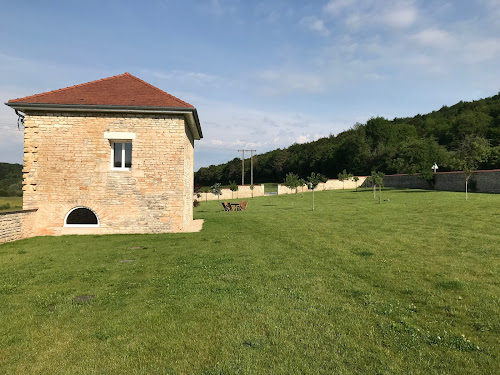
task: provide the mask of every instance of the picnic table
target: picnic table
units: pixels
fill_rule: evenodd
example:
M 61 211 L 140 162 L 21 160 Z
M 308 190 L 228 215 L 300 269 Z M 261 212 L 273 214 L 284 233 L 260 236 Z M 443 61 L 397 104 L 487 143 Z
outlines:
M 248 202 L 249 201 L 241 201 L 238 203 L 226 202 L 222 202 L 222 204 L 224 208 L 225 211 L 237 211 L 246 210 Z

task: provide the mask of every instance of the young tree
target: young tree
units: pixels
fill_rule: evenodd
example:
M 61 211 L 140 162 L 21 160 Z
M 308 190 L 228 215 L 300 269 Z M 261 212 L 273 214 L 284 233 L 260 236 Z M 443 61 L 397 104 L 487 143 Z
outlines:
M 466 201 L 468 198 L 468 184 L 474 170 L 478 169 L 480 163 L 487 160 L 491 151 L 489 141 L 482 137 L 474 135 L 466 135 L 464 139 L 460 143 L 456 152 L 456 166 L 465 173 L 465 185 Z
M 205 186 L 200 189 L 200 192 L 205 194 L 206 200 L 207 202 L 208 197 L 208 193 L 210 193 L 211 189 L 210 187 L 206 186 Z
M 358 186 L 357 183 L 359 181 L 359 177 L 357 176 L 353 176 L 353 179 L 355 183 L 356 191 L 357 193 L 358 189 L 357 191 Z
M 229 189 L 232 191 L 232 200 L 234 196 L 234 192 L 237 192 L 239 187 L 238 186 L 235 181 L 230 181 Z
M 306 186 L 306 181 L 303 179 L 299 179 L 299 185 L 302 189 L 301 188 L 302 198 L 303 196 L 303 187 Z
M 211 188 L 211 193 L 215 195 L 217 195 L 218 202 L 219 204 L 219 198 L 221 194 L 222 196 L 222 188 L 220 183 L 215 183 Z M 220 206 L 218 204 L 218 211 L 220 210 Z
M 286 173 L 286 178 L 284 180 L 284 185 L 290 189 L 290 190 L 297 189 L 297 188 L 299 185 L 299 180 L 298 175 L 295 174 L 291 172 L 287 174 Z M 298 191 L 294 192 L 297 193 L 297 192 Z
M 253 192 L 253 191 L 255 187 L 253 184 L 251 186 L 250 184 L 251 195 L 252 199 L 254 197 Z
M 344 169 L 343 172 L 338 174 L 338 180 L 342 182 L 343 184 L 343 190 L 345 187 L 344 181 L 349 179 L 350 174 L 347 173 L 346 169 Z
M 312 190 L 313 196 L 312 207 L 313 212 L 314 210 L 314 190 L 318 185 L 320 181 L 319 177 L 322 175 L 318 174 L 318 175 L 313 172 L 312 171 L 311 176 L 308 176 L 307 181 L 307 185 L 309 190 Z
M 386 175 L 382 172 L 371 171 L 373 172 L 369 178 L 370 182 L 373 184 L 374 198 L 376 198 L 376 186 L 379 185 L 379 205 L 381 202 L 381 188 L 383 184 L 383 177 Z
M 326 188 L 326 183 L 328 180 L 329 179 L 325 176 L 321 174 L 318 174 L 317 177 L 321 183 L 322 182 L 324 184 L 323 186 L 323 190 L 327 189 Z
M 291 172 L 287 174 L 283 184 L 291 190 L 295 189 L 295 194 L 297 194 L 297 188 L 299 185 L 299 180 L 298 175 L 295 174 Z M 292 198 L 292 207 L 293 205 L 293 196 Z

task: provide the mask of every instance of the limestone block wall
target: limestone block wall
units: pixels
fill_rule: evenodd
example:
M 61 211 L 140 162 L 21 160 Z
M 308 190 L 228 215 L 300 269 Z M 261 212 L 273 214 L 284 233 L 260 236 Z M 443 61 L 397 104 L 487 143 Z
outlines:
M 24 190 L 23 209 L 38 208 L 34 220 L 34 235 L 54 235 L 80 233 L 134 233 L 175 232 L 183 230 L 192 220 L 193 162 L 193 139 L 181 115 L 123 114 L 80 113 L 70 112 L 52 113 L 27 111 L 25 119 Z M 132 141 L 132 170 L 111 170 L 111 142 L 105 137 L 104 132 L 133 133 L 135 137 Z M 72 209 L 79 206 L 88 207 L 97 214 L 100 224 L 99 228 L 84 228 L 64 227 L 65 216 Z
M 0 243 L 12 241 L 33 236 L 34 221 L 36 209 L 8 212 L 0 212 Z
M 435 174 L 434 185 L 418 177 L 418 175 L 409 175 L 401 174 L 384 176 L 384 185 L 388 187 L 426 189 L 432 189 L 450 191 L 465 191 L 465 177 L 462 171 L 456 171 L 454 172 L 439 172 Z M 473 172 L 469 187 L 471 191 L 486 193 L 500 193 L 500 170 L 482 170 Z
M 244 198 L 248 198 L 252 197 L 252 190 L 250 189 L 250 185 L 238 185 L 238 191 L 233 193 L 230 189 L 226 188 L 222 189 L 222 195 L 219 196 L 219 200 L 224 201 L 239 200 Z M 217 196 L 211 193 L 200 193 L 201 197 L 199 199 L 195 193 L 192 199 L 196 199 L 202 202 L 206 201 L 217 200 Z M 264 184 L 260 185 L 254 185 L 253 197 L 264 196 Z
M 359 180 L 356 182 L 352 180 L 347 180 L 342 182 L 337 179 L 330 179 L 324 183 L 320 182 L 314 191 L 331 190 L 337 190 L 345 188 L 346 189 L 355 189 L 357 185 L 357 187 L 361 187 L 367 178 L 366 176 L 359 176 Z M 278 195 L 283 194 L 288 194 L 295 193 L 295 189 L 292 190 L 284 185 L 278 185 Z M 308 190 L 307 186 L 302 187 L 298 187 L 297 192 L 307 192 Z

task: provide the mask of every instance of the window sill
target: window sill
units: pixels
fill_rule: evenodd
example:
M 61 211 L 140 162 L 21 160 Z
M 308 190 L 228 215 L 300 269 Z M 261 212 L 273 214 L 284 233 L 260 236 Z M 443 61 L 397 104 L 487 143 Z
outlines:
M 112 171 L 131 171 L 131 168 L 111 168 Z
M 99 224 L 64 224 L 63 227 L 68 228 L 98 228 L 99 226 Z

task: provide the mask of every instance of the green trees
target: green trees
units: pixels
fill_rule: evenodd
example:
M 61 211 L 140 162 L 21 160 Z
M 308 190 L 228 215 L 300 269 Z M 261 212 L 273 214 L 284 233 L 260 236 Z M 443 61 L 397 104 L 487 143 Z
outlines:
M 455 164 L 458 169 L 463 171 L 465 176 L 465 185 L 466 201 L 468 198 L 468 184 L 474 170 L 478 170 L 479 163 L 483 162 L 487 160 L 491 151 L 488 140 L 482 137 L 475 135 L 466 135 L 464 139 L 459 143 L 455 156 L 456 154 Z
M 308 176 L 306 184 L 307 184 L 309 190 L 312 190 L 312 197 L 313 195 L 312 204 L 312 209 L 314 212 L 314 190 L 318 185 L 319 184 L 321 175 L 312 172 L 310 176 Z
M 393 161 L 393 165 L 398 173 L 415 174 L 420 174 L 421 177 L 428 181 L 433 180 L 433 172 L 431 168 L 434 163 L 437 163 L 440 167 L 444 167 L 450 165 L 450 154 L 444 147 L 439 145 L 435 139 L 429 138 L 417 138 L 407 140 L 400 145 L 397 153 L 398 157 Z
M 370 119 L 364 124 L 355 124 L 352 128 L 335 135 L 319 139 L 313 142 L 301 144 L 294 144 L 287 148 L 274 150 L 254 157 L 254 180 L 264 182 L 282 182 L 288 172 L 303 177 L 310 175 L 312 171 L 329 176 L 336 176 L 345 170 L 357 175 L 369 175 L 372 170 L 381 170 L 388 174 L 398 173 L 421 174 L 423 178 L 432 179 L 431 166 L 436 162 L 442 172 L 450 171 L 454 166 L 451 155 L 465 136 L 479 135 L 487 139 L 495 151 L 494 155 L 482 167 L 491 169 L 500 168 L 500 94 L 492 97 L 473 102 L 461 102 L 449 107 L 444 106 L 440 110 L 410 118 L 397 118 L 390 120 L 380 117 Z M 235 158 L 227 163 L 200 169 L 195 175 L 196 183 L 203 186 L 209 186 L 217 182 L 224 184 L 241 177 L 241 159 Z M 245 165 L 246 179 L 249 171 Z
M 349 173 L 348 174 L 345 168 L 343 171 L 343 172 L 338 174 L 338 180 L 342 182 L 343 184 L 343 189 L 345 188 L 345 184 L 344 181 L 347 180 L 348 180 L 353 177 L 353 175 Z

